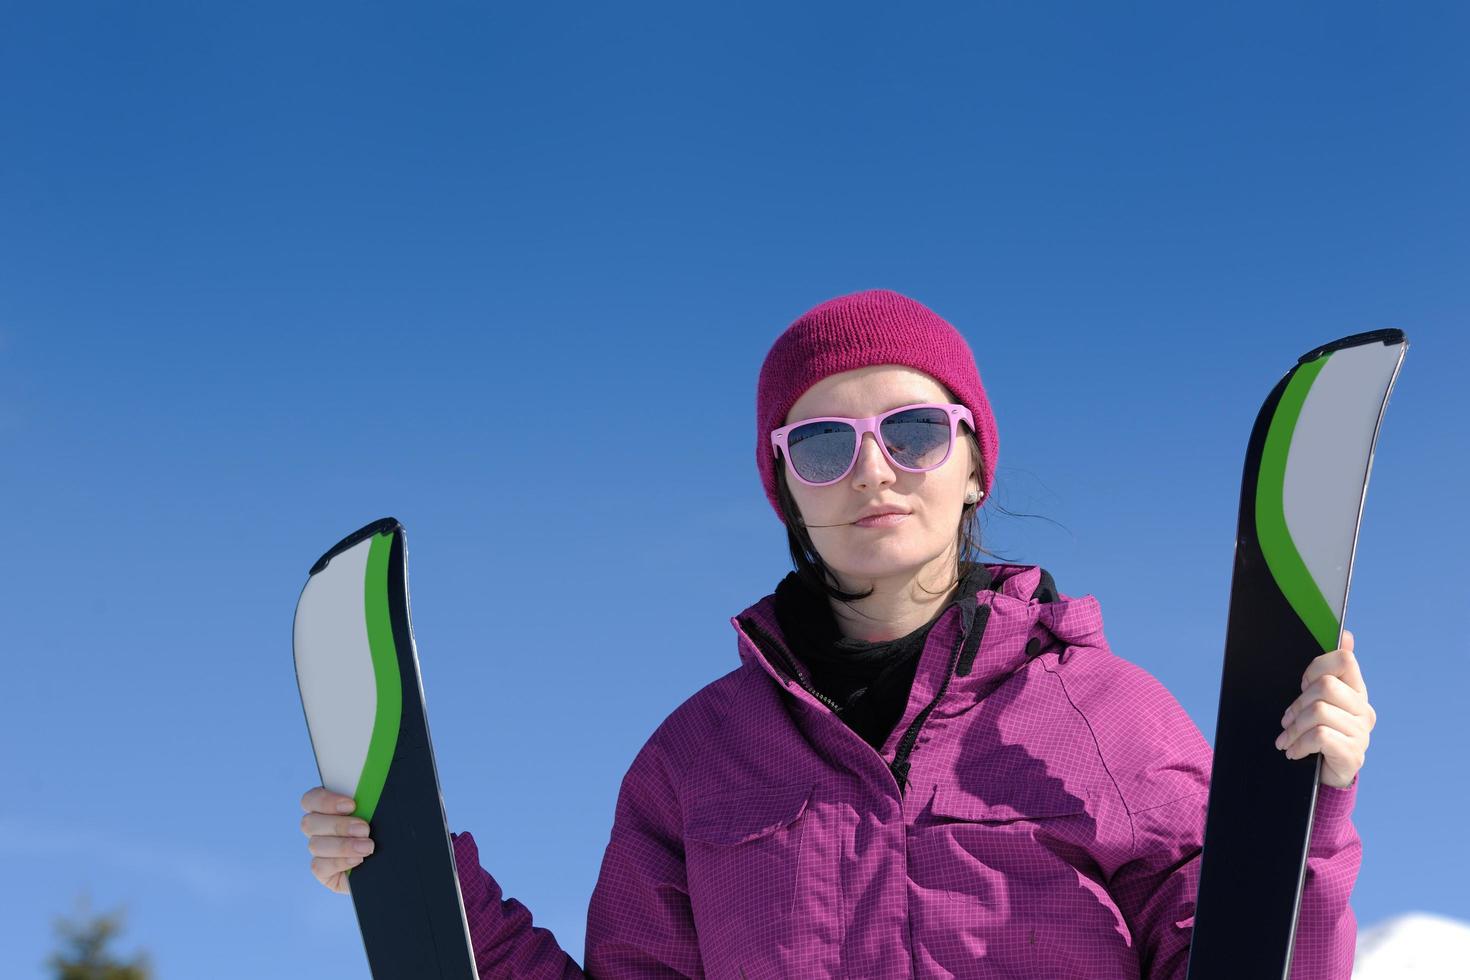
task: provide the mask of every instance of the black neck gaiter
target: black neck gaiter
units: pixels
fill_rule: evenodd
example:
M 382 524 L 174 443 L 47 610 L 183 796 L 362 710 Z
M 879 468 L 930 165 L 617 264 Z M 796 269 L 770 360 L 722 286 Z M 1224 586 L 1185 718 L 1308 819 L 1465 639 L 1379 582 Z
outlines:
M 838 717 L 878 751 L 902 716 L 929 631 L 960 596 L 975 593 L 989 586 L 992 576 L 982 563 L 966 563 L 959 588 L 928 622 L 903 637 L 881 642 L 868 642 L 842 637 L 827 597 L 808 588 L 793 570 L 776 586 L 775 611 L 783 633 L 796 656 L 809 671 L 815 688 L 839 705 Z

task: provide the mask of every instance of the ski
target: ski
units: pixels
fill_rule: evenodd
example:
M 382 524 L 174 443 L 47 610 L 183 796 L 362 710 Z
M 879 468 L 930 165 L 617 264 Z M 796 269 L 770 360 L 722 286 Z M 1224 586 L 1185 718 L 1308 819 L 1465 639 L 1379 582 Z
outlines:
M 433 754 L 409 613 L 405 529 L 392 517 L 370 523 L 342 539 L 314 563 L 298 600 L 293 625 L 293 650 L 299 692 L 322 786 L 356 800 L 354 815 L 370 823 L 375 852 L 348 873 L 348 882 L 372 977 L 478 980 Z
M 1313 659 L 1340 646 L 1354 554 L 1378 431 L 1408 345 L 1401 330 L 1387 329 L 1347 336 L 1305 353 L 1267 396 L 1251 432 L 1244 466 L 1222 678 L 1193 933 L 1187 979 L 1287 978 L 1290 969 L 1321 767 L 1320 752 L 1292 761 L 1274 746 L 1283 710 L 1301 693 L 1301 677 Z

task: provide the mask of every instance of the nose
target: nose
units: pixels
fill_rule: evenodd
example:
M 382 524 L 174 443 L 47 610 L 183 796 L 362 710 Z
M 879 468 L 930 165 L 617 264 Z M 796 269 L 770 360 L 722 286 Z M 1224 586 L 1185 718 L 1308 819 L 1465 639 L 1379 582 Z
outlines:
M 857 459 L 854 465 L 854 475 L 860 478 L 867 474 L 876 466 L 878 475 L 885 471 L 891 474 L 893 470 L 884 452 L 873 433 L 863 433 L 863 441 L 860 445 Z

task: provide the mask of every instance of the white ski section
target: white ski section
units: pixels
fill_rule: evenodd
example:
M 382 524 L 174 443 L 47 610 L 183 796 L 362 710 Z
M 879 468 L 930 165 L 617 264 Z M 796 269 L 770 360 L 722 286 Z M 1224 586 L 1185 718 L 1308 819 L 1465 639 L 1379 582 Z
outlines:
M 1380 416 L 1401 355 L 1401 346 L 1371 343 L 1331 352 L 1305 398 L 1287 456 L 1283 492 L 1284 515 L 1292 541 L 1333 614 L 1340 615 L 1345 608 L 1351 560 L 1367 486 L 1367 474 Z M 1352 536 L 1343 532 L 1351 526 Z
M 1464 980 L 1470 976 L 1470 923 L 1426 912 L 1411 912 L 1391 918 L 1359 933 L 1351 980 Z
M 370 743 L 376 713 L 377 691 L 365 615 L 365 572 L 371 537 L 333 557 L 327 567 L 309 578 L 297 606 L 293 640 L 299 686 L 311 738 L 324 786 L 329 790 L 355 797 Z

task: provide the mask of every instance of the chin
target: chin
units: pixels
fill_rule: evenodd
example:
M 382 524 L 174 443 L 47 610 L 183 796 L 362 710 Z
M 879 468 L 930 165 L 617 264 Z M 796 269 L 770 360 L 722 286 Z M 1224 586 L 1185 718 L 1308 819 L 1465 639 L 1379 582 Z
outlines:
M 845 575 L 860 578 L 883 578 L 915 574 L 940 553 L 927 555 L 907 546 L 896 547 L 879 545 L 860 550 L 853 549 L 839 557 L 837 562 L 827 561 L 829 566 Z

